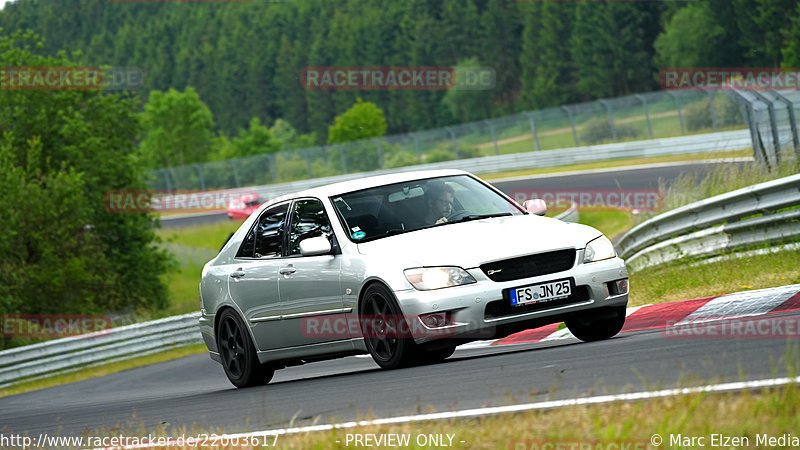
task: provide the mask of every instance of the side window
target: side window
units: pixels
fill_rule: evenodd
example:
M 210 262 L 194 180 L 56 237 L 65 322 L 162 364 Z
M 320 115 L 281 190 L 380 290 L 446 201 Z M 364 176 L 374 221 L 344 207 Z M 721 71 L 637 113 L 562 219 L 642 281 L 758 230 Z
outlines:
M 313 237 L 323 236 L 328 237 L 332 234 L 331 225 L 325 213 L 323 205 L 319 200 L 313 199 L 308 199 L 295 202 L 291 220 L 289 239 L 289 255 L 295 255 L 300 254 L 299 244 L 302 240 Z
M 245 238 L 236 257 L 254 257 L 258 258 L 267 257 L 277 257 L 282 255 L 283 243 L 283 231 L 288 209 L 288 202 L 269 209 L 263 212 L 258 221 Z

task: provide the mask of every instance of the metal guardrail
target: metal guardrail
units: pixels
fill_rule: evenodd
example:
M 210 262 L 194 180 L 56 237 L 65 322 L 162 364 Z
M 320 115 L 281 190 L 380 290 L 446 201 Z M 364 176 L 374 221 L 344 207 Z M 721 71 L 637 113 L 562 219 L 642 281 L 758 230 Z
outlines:
M 404 167 L 370 172 L 356 173 L 276 184 L 264 185 L 241 189 L 243 193 L 256 193 L 264 198 L 269 199 L 315 187 L 343 181 L 347 181 L 376 175 L 423 170 L 448 169 L 460 169 L 475 173 L 493 173 L 511 170 L 544 167 L 553 167 L 570 164 L 603 161 L 626 158 L 633 158 L 736 150 L 751 147 L 751 142 L 748 129 L 707 134 L 589 146 L 458 160 Z M 163 204 L 175 204 L 174 199 L 166 199 Z M 209 191 L 212 194 L 232 191 L 228 189 L 219 191 Z M 167 215 L 162 221 L 171 220 Z
M 114 328 L 86 335 L 63 338 L 26 346 L 0 351 L 0 387 L 15 383 L 19 381 L 72 371 L 112 360 L 120 360 L 129 359 L 181 346 L 202 343 L 202 338 L 198 328 L 199 312 Z
M 780 210 L 800 205 L 800 174 L 739 189 L 687 205 L 657 216 L 635 227 L 623 236 L 617 244 L 621 254 L 632 271 L 686 257 L 704 257 L 763 243 L 800 238 L 800 209 L 792 209 L 775 213 Z

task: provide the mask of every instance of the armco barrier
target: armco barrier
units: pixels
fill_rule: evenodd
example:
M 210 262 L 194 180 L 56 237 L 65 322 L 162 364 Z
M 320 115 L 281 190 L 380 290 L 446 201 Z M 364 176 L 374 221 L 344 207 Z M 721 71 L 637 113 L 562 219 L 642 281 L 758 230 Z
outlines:
M 617 244 L 623 257 L 631 270 L 636 270 L 689 256 L 702 257 L 759 244 L 800 238 L 800 209 L 792 209 L 780 212 L 775 211 L 800 205 L 800 174 L 787 177 L 750 186 L 687 205 L 657 216 L 635 227 L 623 236 Z
M 36 344 L 0 351 L 0 387 L 14 383 L 18 380 L 75 370 L 109 360 L 128 359 L 168 349 L 202 342 L 198 324 L 199 312 L 120 327 L 88 335 L 63 338 Z
M 751 147 L 751 141 L 748 129 L 707 134 L 579 147 L 457 160 L 360 173 L 355 173 L 276 184 L 265 185 L 245 188 L 247 193 L 255 193 L 267 199 L 332 183 L 357 179 L 375 175 L 423 170 L 448 169 L 460 169 L 475 173 L 493 173 L 511 170 L 544 167 L 553 167 L 578 163 L 585 163 L 627 158 L 633 158 L 696 153 L 709 153 L 741 149 Z M 167 215 L 162 221 L 171 220 Z M 163 203 L 175 204 L 167 201 Z

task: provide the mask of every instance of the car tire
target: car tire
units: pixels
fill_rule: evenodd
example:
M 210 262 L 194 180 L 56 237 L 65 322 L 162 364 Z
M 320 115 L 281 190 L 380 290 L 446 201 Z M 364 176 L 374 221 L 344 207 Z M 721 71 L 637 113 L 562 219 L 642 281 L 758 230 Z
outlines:
M 592 342 L 611 338 L 620 332 L 624 325 L 626 316 L 626 307 L 617 307 L 613 309 L 614 315 L 611 317 L 592 320 L 585 317 L 578 317 L 566 320 L 565 323 L 570 332 L 579 339 L 585 342 Z
M 217 345 L 224 370 L 231 383 L 238 388 L 248 387 L 267 384 L 272 378 L 274 374 L 274 369 L 259 362 L 253 343 L 247 330 L 238 314 L 233 309 L 225 309 L 221 313 L 217 330 Z
M 383 369 L 394 369 L 414 364 L 418 349 L 410 333 L 410 328 L 401 311 L 391 291 L 382 284 L 372 284 L 366 288 L 360 310 L 360 322 L 367 349 L 375 362 Z

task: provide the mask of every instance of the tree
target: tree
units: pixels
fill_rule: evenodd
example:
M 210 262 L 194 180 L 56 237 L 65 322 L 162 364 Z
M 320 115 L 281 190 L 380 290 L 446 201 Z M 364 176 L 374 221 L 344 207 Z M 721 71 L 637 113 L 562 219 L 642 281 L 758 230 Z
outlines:
M 786 68 L 793 68 L 800 67 L 800 4 L 798 4 L 791 21 L 791 24 L 786 33 L 786 44 L 782 50 L 783 61 L 782 66 Z
M 282 119 L 278 119 L 269 130 L 272 134 L 273 138 L 277 141 L 283 150 L 288 150 L 311 147 L 315 145 L 316 140 L 314 134 L 307 134 L 299 135 L 289 122 Z
M 386 120 L 383 111 L 373 103 L 363 101 L 362 99 L 358 98 L 356 103 L 342 115 L 336 117 L 334 124 L 329 127 L 328 142 L 330 144 L 361 140 L 385 135 L 387 127 Z
M 725 29 L 710 12 L 705 2 L 694 2 L 677 12 L 667 24 L 664 31 L 655 41 L 656 57 L 656 65 L 661 68 L 696 67 L 718 67 L 726 64 L 727 56 L 719 51 L 720 46 L 724 44 L 728 36 Z
M 451 114 L 461 122 L 466 122 L 484 119 L 491 116 L 491 109 L 490 96 L 487 90 L 471 90 L 449 89 L 442 100 L 442 103 L 450 110 Z M 480 65 L 476 57 L 472 57 L 458 64 L 455 68 L 455 73 L 464 73 L 471 68 L 478 68 Z
M 152 230 L 153 214 L 111 213 L 104 206 L 109 191 L 145 189 L 144 176 L 136 157 L 135 139 L 140 130 L 135 113 L 139 102 L 124 95 L 111 95 L 98 91 L 0 90 L 0 162 L 0 227 L 5 231 L 0 238 L 0 306 L 3 312 L 26 314 L 90 314 L 117 310 L 131 306 L 143 309 L 161 308 L 167 303 L 166 287 L 161 278 L 171 267 L 167 254 L 156 246 L 158 240 Z M 62 54 L 57 57 L 43 57 L 30 50 L 41 46 L 38 37 L 31 33 L 4 36 L 0 29 L 0 67 L 62 67 L 75 65 Z
M 253 118 L 247 130 L 240 130 L 239 136 L 233 140 L 232 145 L 234 152 L 234 157 L 242 157 L 275 152 L 281 150 L 280 142 L 274 139 L 271 132 L 266 126 L 262 124 L 258 118 Z
M 192 87 L 188 87 L 182 92 L 172 89 L 166 92 L 154 91 L 150 93 L 149 101 L 140 115 L 144 136 L 141 143 L 141 152 L 146 165 L 151 168 L 170 167 L 205 161 L 209 159 L 212 146 L 214 122 L 210 111 Z

